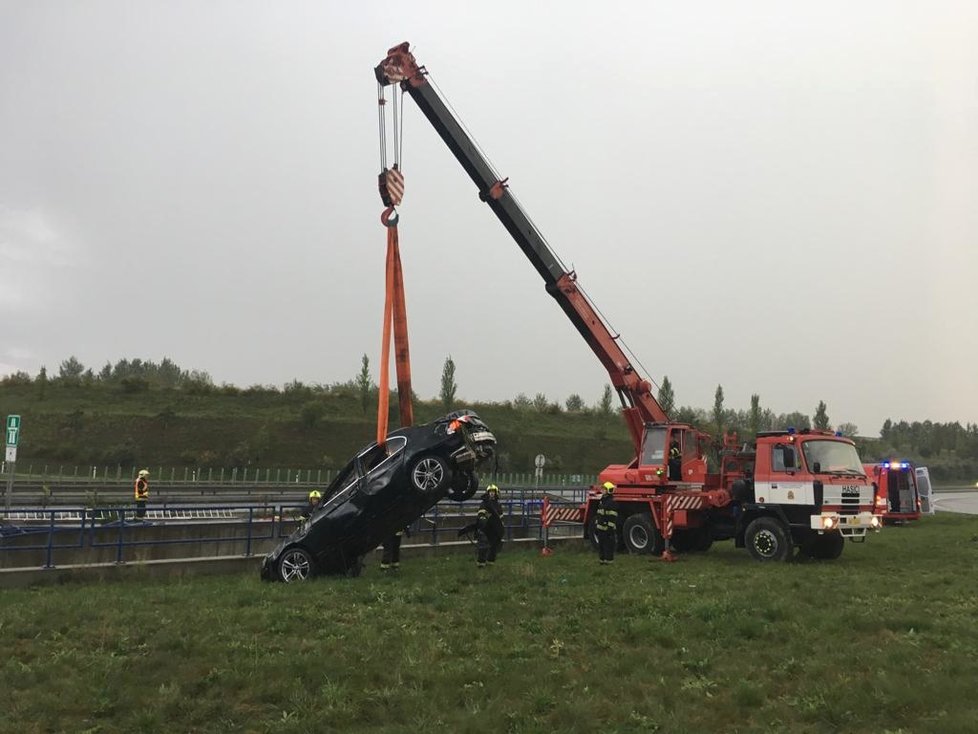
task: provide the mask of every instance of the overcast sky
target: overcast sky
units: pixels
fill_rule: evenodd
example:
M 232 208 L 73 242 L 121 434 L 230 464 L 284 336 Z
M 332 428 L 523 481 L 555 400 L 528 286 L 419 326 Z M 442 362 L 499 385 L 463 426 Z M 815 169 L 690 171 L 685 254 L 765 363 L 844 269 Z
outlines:
M 885 418 L 978 422 L 978 4 L 971 2 L 489 2 L 185 2 L 0 0 L 0 372 L 56 370 L 69 354 L 95 369 L 121 358 L 170 359 L 236 385 L 345 381 L 354 377 L 366 352 L 376 380 L 380 350 L 386 237 L 375 182 L 380 168 L 374 68 L 391 46 L 406 40 L 555 249 L 657 383 L 668 374 L 679 404 L 708 408 L 720 383 L 730 408 L 746 408 L 753 392 L 774 412 L 813 411 L 824 399 L 832 423 L 850 422 L 874 436 Z M 609 378 L 435 132 L 408 98 L 404 136 L 405 195 L 400 230 L 416 393 L 436 397 L 444 359 L 453 356 L 461 398 L 490 401 L 540 393 L 562 403 L 572 392 L 596 403 Z

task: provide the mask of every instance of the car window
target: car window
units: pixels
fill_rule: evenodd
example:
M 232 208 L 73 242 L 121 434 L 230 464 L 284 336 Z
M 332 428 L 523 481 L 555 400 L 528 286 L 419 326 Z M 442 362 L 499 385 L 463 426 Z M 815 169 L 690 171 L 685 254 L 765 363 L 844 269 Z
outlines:
M 375 445 L 360 455 L 362 470 L 366 473 L 384 469 L 388 466 L 390 462 L 396 459 L 406 446 L 408 440 L 402 436 L 396 436 L 387 438 L 384 447 Z

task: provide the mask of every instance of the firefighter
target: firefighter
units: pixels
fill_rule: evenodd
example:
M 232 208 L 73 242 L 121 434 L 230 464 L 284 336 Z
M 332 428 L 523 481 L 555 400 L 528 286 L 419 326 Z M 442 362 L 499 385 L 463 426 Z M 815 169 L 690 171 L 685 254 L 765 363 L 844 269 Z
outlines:
M 134 497 L 136 508 L 136 518 L 141 519 L 145 518 L 147 500 L 149 496 L 149 473 L 148 469 L 141 469 L 138 474 L 134 484 Z
M 385 540 L 382 545 L 383 549 L 382 559 L 380 567 L 382 571 L 386 571 L 390 570 L 399 571 L 400 547 L 403 534 L 410 536 L 410 529 L 406 527 L 403 531 L 399 531 Z
M 300 514 L 303 519 L 308 519 L 320 507 L 322 496 L 321 492 L 317 490 L 312 490 L 309 494 L 307 504 Z
M 477 568 L 484 568 L 488 564 L 493 564 L 501 547 L 504 531 L 502 519 L 502 510 L 499 500 L 499 489 L 494 483 L 487 486 L 478 511 L 476 524 Z
M 598 541 L 600 564 L 605 565 L 613 563 L 615 550 L 617 543 L 617 507 L 614 497 L 615 485 L 607 480 L 602 486 L 603 492 L 595 513 L 595 527 Z
M 668 461 L 668 479 L 671 481 L 679 481 L 682 479 L 681 460 L 681 450 L 677 441 L 673 440 L 670 446 Z

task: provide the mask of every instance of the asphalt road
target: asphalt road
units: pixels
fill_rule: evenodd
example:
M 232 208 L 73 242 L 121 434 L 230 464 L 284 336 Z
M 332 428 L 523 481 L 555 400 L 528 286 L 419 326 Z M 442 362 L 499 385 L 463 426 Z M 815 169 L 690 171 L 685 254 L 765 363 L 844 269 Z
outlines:
M 940 511 L 945 511 L 972 514 L 978 514 L 978 491 L 969 491 L 950 494 L 935 493 L 933 496 L 936 509 Z

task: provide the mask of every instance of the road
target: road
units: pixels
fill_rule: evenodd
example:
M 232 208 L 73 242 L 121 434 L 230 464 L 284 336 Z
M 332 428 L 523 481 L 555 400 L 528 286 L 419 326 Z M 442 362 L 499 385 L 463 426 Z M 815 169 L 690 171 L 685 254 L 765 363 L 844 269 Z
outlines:
M 966 492 L 958 492 L 951 494 L 936 493 L 933 495 L 936 508 L 940 511 L 945 511 L 972 514 L 978 514 L 978 491 L 968 491 Z

